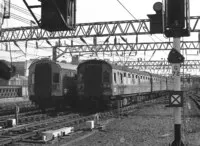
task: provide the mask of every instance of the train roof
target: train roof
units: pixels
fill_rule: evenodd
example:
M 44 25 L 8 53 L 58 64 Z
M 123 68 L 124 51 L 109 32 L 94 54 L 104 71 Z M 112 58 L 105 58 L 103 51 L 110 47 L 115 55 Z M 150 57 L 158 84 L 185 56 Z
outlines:
M 56 62 L 46 58 L 41 58 L 43 59 L 40 59 L 33 61 L 31 65 L 28 67 L 31 68 L 32 66 L 32 65 L 45 62 L 48 63 L 52 64 L 56 64 L 62 69 L 76 70 L 77 66 L 78 65 L 74 65 L 69 63 L 64 63 Z
M 80 63 L 79 63 L 78 67 L 79 67 L 85 64 L 89 64 L 93 62 L 94 64 L 94 62 L 100 64 L 104 63 L 110 66 L 111 67 L 112 67 L 111 64 L 104 60 L 96 59 L 88 59 L 90 60 L 85 60 Z
M 111 64 L 112 68 L 114 69 L 126 71 L 133 73 L 136 73 L 142 75 L 147 75 L 147 76 L 151 74 L 149 73 L 144 71 L 140 71 L 136 69 L 132 69 L 127 67 L 128 66 L 122 66 L 114 64 Z
M 83 64 L 88 64 L 92 62 L 101 63 L 99 64 L 103 63 L 108 64 L 111 68 L 119 70 L 126 71 L 139 74 L 144 75 L 150 75 L 150 73 L 144 71 L 140 71 L 135 69 L 131 69 L 126 66 L 122 66 L 110 63 L 110 62 L 104 60 L 96 59 L 92 59 L 88 60 L 85 60 L 78 65 L 81 66 Z
M 162 76 L 162 75 L 155 74 L 145 71 L 140 71 L 136 69 L 132 69 L 127 67 L 128 66 L 123 66 L 115 64 L 113 64 L 107 61 L 99 59 L 88 59 L 90 60 L 85 60 L 78 65 L 79 66 L 83 64 L 85 64 L 90 63 L 95 61 L 97 63 L 104 63 L 110 65 L 111 68 L 124 71 L 135 73 L 142 75 L 146 75 L 147 76 L 152 75 L 153 77 L 162 78 L 167 78 L 166 76 Z

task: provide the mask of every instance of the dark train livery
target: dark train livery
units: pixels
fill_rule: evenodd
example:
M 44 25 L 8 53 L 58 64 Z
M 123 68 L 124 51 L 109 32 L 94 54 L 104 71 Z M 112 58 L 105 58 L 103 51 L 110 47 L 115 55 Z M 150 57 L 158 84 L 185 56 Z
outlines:
M 77 89 L 78 99 L 82 106 L 88 107 L 92 105 L 99 108 L 107 106 L 110 107 L 117 106 L 124 106 L 136 102 L 145 100 L 149 98 L 153 98 L 160 95 L 166 95 L 168 90 L 172 90 L 174 82 L 171 77 L 165 77 L 153 74 L 147 72 L 130 69 L 126 67 L 119 66 L 110 64 L 108 62 L 101 60 L 88 60 L 83 62 L 78 65 L 77 72 L 77 78 L 78 76 L 77 85 Z
M 165 77 L 153 74 L 147 72 L 130 69 L 129 68 L 115 65 L 113 65 L 103 60 L 96 60 L 96 59 L 84 61 L 77 66 L 77 65 L 55 62 L 48 59 L 41 59 L 36 61 L 35 61 L 30 65 L 29 70 L 28 84 L 29 88 L 29 97 L 31 101 L 32 101 L 44 109 L 50 107 L 58 107 L 68 105 L 72 106 L 76 108 L 82 107 L 83 108 L 89 108 L 93 107 L 97 109 L 104 109 L 107 107 L 125 106 L 135 102 L 139 102 L 144 100 L 151 99 L 163 95 L 167 95 L 168 91 L 173 90 L 173 86 L 174 82 L 172 77 Z
M 58 107 L 64 104 L 67 104 L 73 100 L 73 95 L 77 94 L 76 93 L 76 85 L 75 78 L 77 65 L 55 62 L 48 59 L 41 59 L 36 61 L 35 61 L 30 65 L 29 70 L 28 82 L 29 96 L 30 100 L 44 109 L 50 107 Z

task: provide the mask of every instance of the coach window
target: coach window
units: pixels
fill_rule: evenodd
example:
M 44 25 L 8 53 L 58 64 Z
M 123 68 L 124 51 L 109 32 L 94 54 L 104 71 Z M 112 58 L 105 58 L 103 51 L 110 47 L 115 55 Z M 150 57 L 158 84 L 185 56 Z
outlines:
M 116 84 L 116 73 L 114 73 L 114 81 Z
M 59 73 L 54 73 L 53 76 L 53 82 L 55 83 L 59 83 Z
M 123 84 L 123 77 L 121 72 L 120 75 L 121 84 Z

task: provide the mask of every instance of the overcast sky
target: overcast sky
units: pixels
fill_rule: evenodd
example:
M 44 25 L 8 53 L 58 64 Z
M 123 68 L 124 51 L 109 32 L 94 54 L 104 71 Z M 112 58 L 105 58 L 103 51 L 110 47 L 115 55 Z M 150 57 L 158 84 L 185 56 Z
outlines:
M 117 0 L 77 0 L 77 23 L 97 22 L 102 21 L 110 21 L 125 20 L 129 20 L 134 19 L 119 3 Z M 159 1 L 162 2 L 162 0 L 120 0 L 123 5 L 127 8 L 136 19 L 147 19 L 147 14 L 152 14 L 154 13 L 153 8 L 152 9 L 154 3 Z M 199 16 L 200 14 L 200 10 L 199 8 L 200 4 L 200 0 L 190 0 L 190 15 L 193 16 Z M 20 23 L 16 20 L 12 21 L 12 17 L 8 22 L 9 22 L 9 24 L 5 24 L 4 27 L 11 26 L 15 27 L 16 26 L 29 25 L 27 24 Z M 24 4 L 22 0 L 11 0 L 11 3 L 27 9 Z M 26 0 L 29 4 L 33 3 L 37 4 L 39 0 Z M 20 16 L 23 16 L 28 19 L 27 15 L 20 14 Z M 19 13 L 12 9 L 11 13 Z M 40 14 L 39 10 L 37 13 Z M 31 16 L 30 19 L 32 19 Z

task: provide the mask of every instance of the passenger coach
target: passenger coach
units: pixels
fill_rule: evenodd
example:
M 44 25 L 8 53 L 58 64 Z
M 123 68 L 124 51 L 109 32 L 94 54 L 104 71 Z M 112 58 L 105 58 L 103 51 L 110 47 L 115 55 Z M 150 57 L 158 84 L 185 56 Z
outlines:
M 35 61 L 30 65 L 29 70 L 28 82 L 29 96 L 30 100 L 37 104 L 38 105 L 42 108 L 53 107 L 57 107 L 68 102 L 71 102 L 71 97 L 74 93 L 76 89 L 76 83 L 74 78 L 76 74 L 76 71 L 77 65 L 55 62 L 48 59 L 42 59 Z
M 103 60 L 99 60 L 93 59 L 95 60 L 88 60 L 83 62 L 78 65 L 77 71 L 78 81 L 77 85 L 78 97 L 81 104 L 89 108 L 91 104 L 95 107 L 104 108 L 105 106 L 112 107 L 117 105 L 124 106 L 132 103 L 141 101 L 146 100 L 150 98 L 154 98 L 161 95 L 165 95 L 167 90 L 171 89 L 173 85 L 173 79 L 142 71 L 135 70 L 124 67 L 111 64 Z

